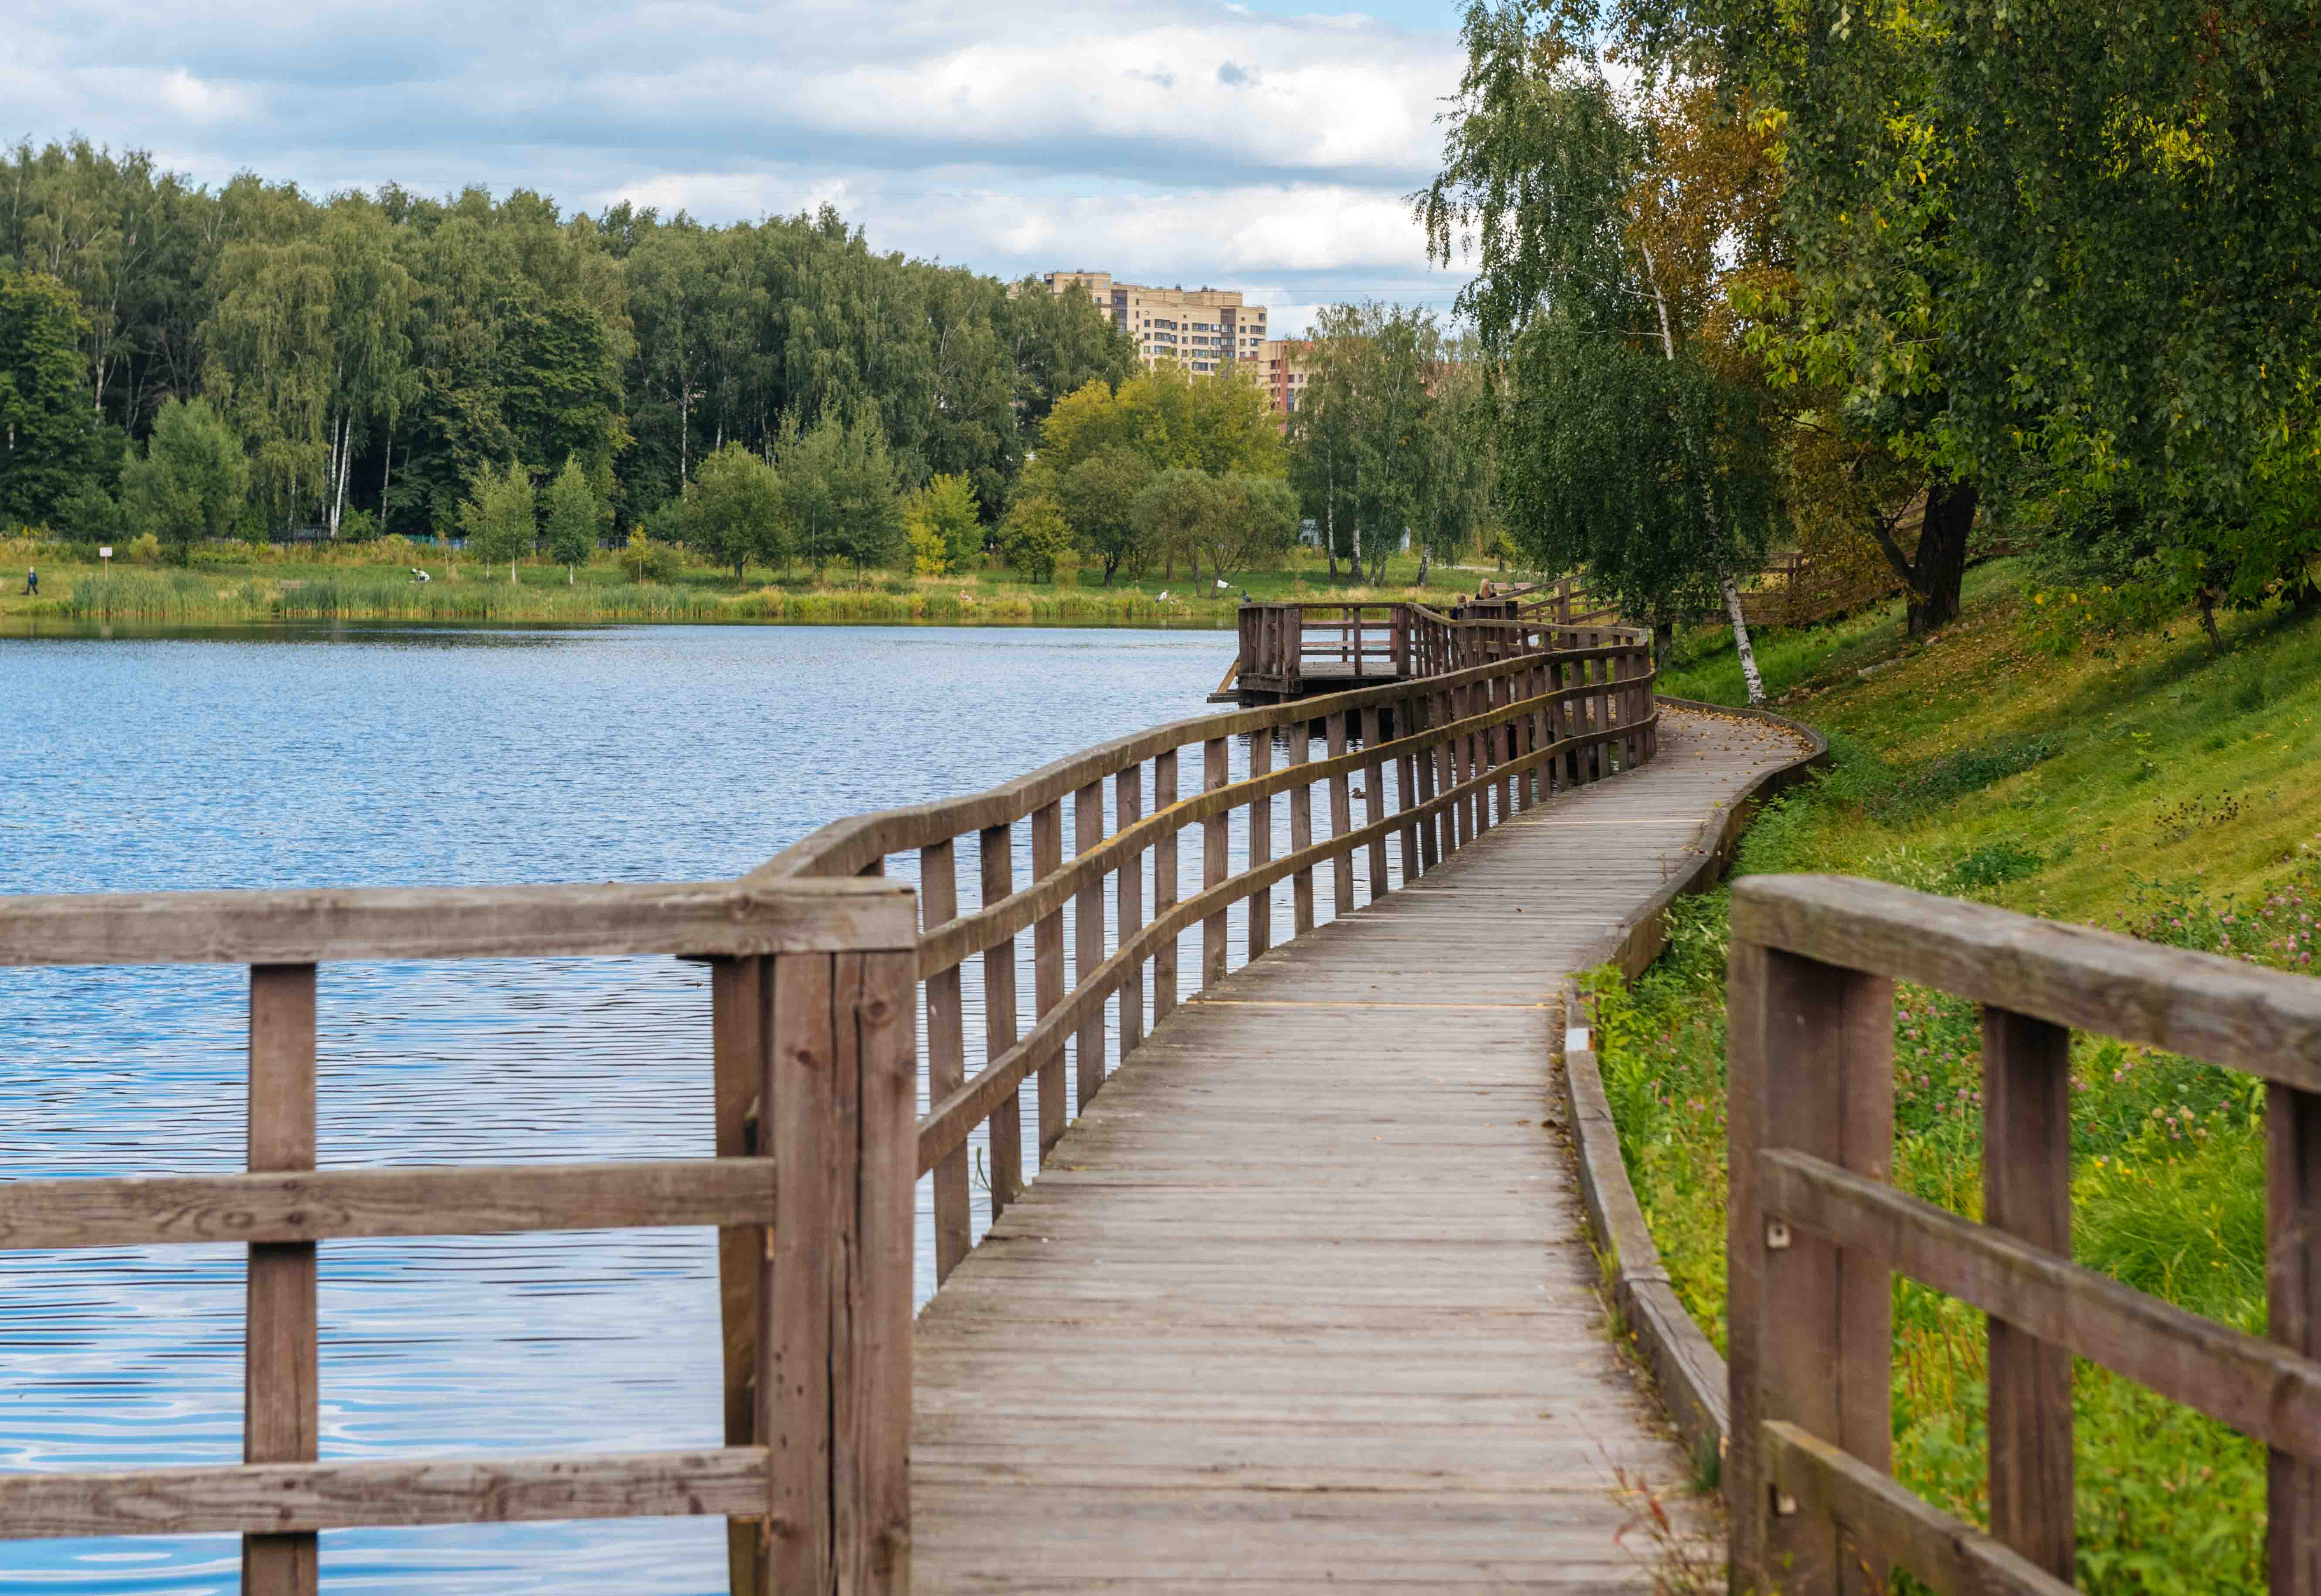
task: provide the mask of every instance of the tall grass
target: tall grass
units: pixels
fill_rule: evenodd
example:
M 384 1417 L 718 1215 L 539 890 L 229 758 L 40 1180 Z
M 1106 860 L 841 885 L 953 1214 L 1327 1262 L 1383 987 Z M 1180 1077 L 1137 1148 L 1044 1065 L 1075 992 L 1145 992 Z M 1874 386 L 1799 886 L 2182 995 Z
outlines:
M 2051 621 L 1985 567 L 1962 622 L 1929 648 L 1908 643 L 1893 617 L 1772 637 L 1766 650 L 1805 713 L 1831 734 L 1835 769 L 1770 807 L 1743 839 L 1739 871 L 1835 871 L 2103 924 L 2144 939 L 2308 972 L 2321 935 L 2321 791 L 2308 778 L 2321 748 L 2321 624 L 2282 615 L 2236 620 L 2220 656 L 2181 620 L 2096 630 L 2059 645 Z M 2262 1334 L 2265 1322 L 2264 1097 L 2250 1077 L 2106 1038 L 2081 1036 L 2072 1046 L 2074 1256 L 2085 1265 L 2223 1322 Z M 1599 1054 L 1631 1176 L 1680 1299 L 1716 1341 L 1725 1337 L 1725 896 L 1720 893 L 1680 904 L 1668 957 L 1632 986 L 1597 972 Z M 2074 1376 L 2080 1587 L 2107 1596 L 2255 1595 L 2265 1588 L 2265 1452 L 2238 1434 L 2084 1363 Z M 1986 1333 L 1981 1315 L 1905 1281 L 1896 1283 L 1893 1394 L 1895 1472 L 1903 1483 L 1958 1517 L 1986 1521 Z M 1975 1004 L 1904 985 L 1895 1012 L 1896 1184 L 1970 1218 L 1981 1211 L 1981 1044 Z M 1695 682 L 1738 696 L 1729 650 L 1704 639 Z
M 1231 609 L 1189 612 L 1182 605 L 1159 605 L 1142 593 L 980 593 L 965 586 L 791 592 L 777 586 L 734 594 L 684 584 L 515 585 L 481 578 L 417 583 L 391 576 L 332 571 L 294 579 L 231 576 L 198 570 L 118 571 L 78 577 L 61 603 L 61 613 L 77 620 L 185 623 L 319 620 L 527 623 L 781 621 L 795 623 L 891 622 L 1124 624 L 1219 624 L 1231 619 Z

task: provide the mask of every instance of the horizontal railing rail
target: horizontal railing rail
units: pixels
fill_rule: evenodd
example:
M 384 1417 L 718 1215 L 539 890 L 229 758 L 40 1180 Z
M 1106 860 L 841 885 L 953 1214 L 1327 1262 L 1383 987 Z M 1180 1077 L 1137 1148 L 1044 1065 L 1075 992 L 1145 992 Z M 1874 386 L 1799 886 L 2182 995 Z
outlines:
M 243 1464 L 209 1466 L 0 1475 L 0 1537 L 232 1533 L 243 1536 L 242 1589 L 253 1596 L 311 1596 L 317 1587 L 317 1532 L 339 1528 L 700 1514 L 727 1515 L 732 1588 L 903 1591 L 908 1585 L 907 1448 L 915 1129 L 912 893 L 898 883 L 854 880 L 0 897 L 0 966 L 249 964 L 249 1174 L 0 1181 L 0 1249 L 237 1243 L 248 1246 Z M 356 1238 L 668 1226 L 717 1226 L 727 1393 L 725 1447 L 633 1455 L 326 1462 L 319 1454 L 317 1245 Z M 642 956 L 707 957 L 713 969 L 713 1159 L 316 1170 L 316 966 L 343 960 Z
M 1726 1467 L 1735 1589 L 1820 1593 L 1880 1588 L 1896 1565 L 1939 1592 L 2063 1592 L 2075 1573 L 2072 1358 L 2084 1357 L 2239 1430 L 2271 1447 L 2269 1542 L 2271 1589 L 2284 1596 L 2321 1587 L 2321 982 L 1861 880 L 1758 877 L 1734 888 L 1729 994 L 1728 1357 L 1732 1428 Z M 2207 1319 L 2071 1262 L 2071 1037 L 2079 1029 L 2260 1075 L 2268 1084 L 2270 1340 Z M 1891 1286 L 1897 1272 L 1988 1316 L 1989 1536 L 1943 1513 L 1890 1479 Z M 1983 1005 L 1983 1220 L 1979 1223 L 1893 1189 L 1893 983 L 1908 980 Z
M 989 1214 L 1001 1214 L 1024 1187 L 1023 1089 L 1031 1083 L 1040 1155 L 1180 1000 L 1179 939 L 1199 928 L 1197 987 L 1226 975 L 1237 914 L 1248 958 L 1319 923 L 1315 874 L 1326 869 L 1336 912 L 1358 904 L 1357 873 L 1372 900 L 1393 890 L 1392 848 L 1404 882 L 1415 881 L 1500 821 L 1564 789 L 1643 764 L 1657 747 L 1649 642 L 1627 632 L 1598 648 L 1519 651 L 1436 676 L 1187 720 L 1098 745 L 980 794 L 851 818 L 822 829 L 751 875 L 750 884 L 884 873 L 891 857 L 916 855 L 922 911 L 915 969 L 924 988 L 929 1111 L 919 1125 L 919 1171 L 933 1175 L 937 1283 L 966 1256 L 974 1240 L 968 1144 L 981 1133 Z M 981 1066 L 969 1075 L 965 973 L 979 958 L 984 1028 Z M 1198 829 L 1198 886 L 1180 888 L 1179 839 Z M 978 902 L 961 908 L 960 844 L 973 841 Z M 1018 1000 L 1019 939 L 1031 938 L 1029 1025 Z M 1180 762 L 1197 748 L 1198 787 L 1180 793 Z M 1029 826 L 1030 874 L 1019 873 L 1013 829 Z M 1245 775 L 1234 776 L 1230 750 L 1235 739 L 1249 739 Z M 1288 925 L 1279 926 L 1274 888 L 1290 884 Z M 1287 801 L 1288 846 L 1276 849 L 1277 807 Z M 1539 627 L 1506 627 L 1538 641 Z M 1073 848 L 1064 854 L 1067 799 Z

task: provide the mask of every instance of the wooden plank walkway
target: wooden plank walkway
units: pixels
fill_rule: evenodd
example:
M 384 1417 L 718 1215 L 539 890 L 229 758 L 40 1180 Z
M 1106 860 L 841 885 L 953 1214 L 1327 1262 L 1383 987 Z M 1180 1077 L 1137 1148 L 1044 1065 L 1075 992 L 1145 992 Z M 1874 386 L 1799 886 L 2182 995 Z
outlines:
M 1687 1463 L 1607 1338 L 1576 1188 L 1552 1122 L 1555 984 L 1573 959 L 1660 888 L 1705 821 L 1753 775 L 1797 755 L 1787 736 L 1751 722 L 1666 712 L 1657 761 L 1510 820 L 1415 886 L 1267 956 L 1179 1010 L 1107 1084 L 1059 1146 L 1051 1165 L 947 1283 L 918 1322 L 912 1484 L 917 1591 L 1649 1590 L 1643 1545 L 1623 1547 L 1616 1465 L 1668 1485 L 1686 1477 Z

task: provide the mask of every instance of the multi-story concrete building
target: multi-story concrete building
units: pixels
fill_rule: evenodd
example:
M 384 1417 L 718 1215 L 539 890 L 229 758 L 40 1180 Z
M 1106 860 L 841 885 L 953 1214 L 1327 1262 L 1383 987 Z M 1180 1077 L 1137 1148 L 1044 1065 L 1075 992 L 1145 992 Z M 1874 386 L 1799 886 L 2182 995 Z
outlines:
M 1261 342 L 1254 368 L 1261 389 L 1265 392 L 1272 409 L 1282 417 L 1286 428 L 1288 415 L 1297 409 L 1313 375 L 1310 359 L 1313 346 L 1309 340 L 1268 340 Z
M 1266 307 L 1245 305 L 1241 292 L 1209 288 L 1158 287 L 1115 282 L 1109 273 L 1075 270 L 1049 272 L 1042 279 L 1059 295 L 1074 286 L 1081 287 L 1110 315 L 1115 328 L 1130 336 L 1148 369 L 1166 359 L 1196 375 L 1214 375 L 1233 365 L 1247 370 L 1256 366 L 1268 334 Z

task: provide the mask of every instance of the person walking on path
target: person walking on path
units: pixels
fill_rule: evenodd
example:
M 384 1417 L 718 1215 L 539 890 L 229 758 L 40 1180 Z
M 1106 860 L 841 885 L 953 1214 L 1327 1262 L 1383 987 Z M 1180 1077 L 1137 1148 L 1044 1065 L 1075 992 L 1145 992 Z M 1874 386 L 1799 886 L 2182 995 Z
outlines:
M 26 585 L 23 596 L 37 596 L 39 590 L 39 579 L 36 567 L 29 567 Z

